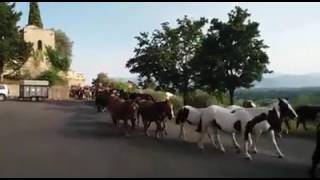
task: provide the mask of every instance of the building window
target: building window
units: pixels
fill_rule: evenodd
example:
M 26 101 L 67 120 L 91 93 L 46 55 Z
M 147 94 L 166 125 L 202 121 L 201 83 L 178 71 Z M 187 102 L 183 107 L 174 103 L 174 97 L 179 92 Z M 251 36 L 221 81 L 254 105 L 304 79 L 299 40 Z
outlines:
M 38 41 L 38 45 L 37 49 L 41 51 L 42 51 L 42 41 L 40 40 Z

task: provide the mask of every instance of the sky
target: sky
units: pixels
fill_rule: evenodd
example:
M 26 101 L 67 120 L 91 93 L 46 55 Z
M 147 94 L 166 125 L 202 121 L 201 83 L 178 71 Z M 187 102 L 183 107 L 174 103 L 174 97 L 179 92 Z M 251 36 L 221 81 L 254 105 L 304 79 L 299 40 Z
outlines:
M 172 26 L 176 25 L 176 19 L 181 18 L 185 15 L 194 19 L 205 17 L 209 19 L 216 18 L 226 21 L 228 17 L 228 13 L 236 6 L 247 8 L 251 15 L 250 19 L 260 23 L 259 29 L 261 37 L 269 47 L 267 51 L 270 61 L 269 68 L 276 73 L 287 74 L 299 74 L 320 73 L 320 60 L 318 59 L 320 50 L 320 3 L 316 2 L 303 3 L 301 2 L 255 2 L 187 2 L 148 2 L 119 2 L 115 3 L 107 2 L 39 2 L 41 17 L 45 28 L 53 28 L 63 30 L 74 43 L 73 48 L 72 65 L 72 69 L 85 75 L 88 83 L 100 72 L 105 72 L 111 77 L 133 77 L 137 74 L 131 74 L 125 66 L 126 61 L 135 55 L 133 51 L 137 44 L 135 37 L 141 32 L 151 32 L 155 29 L 159 29 L 162 22 L 169 22 Z M 28 23 L 29 3 L 25 2 L 16 2 L 16 10 L 23 13 L 20 21 L 19 26 L 23 27 Z

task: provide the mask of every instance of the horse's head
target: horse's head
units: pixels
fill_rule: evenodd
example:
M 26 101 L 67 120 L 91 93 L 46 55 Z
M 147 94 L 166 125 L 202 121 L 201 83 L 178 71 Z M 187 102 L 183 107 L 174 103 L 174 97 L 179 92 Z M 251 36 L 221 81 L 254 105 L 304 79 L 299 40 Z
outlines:
M 298 116 L 296 112 L 289 103 L 287 99 L 284 99 L 278 98 L 279 101 L 278 106 L 279 104 L 280 118 L 282 119 L 287 117 L 293 119 L 297 118 Z
M 189 113 L 189 109 L 188 109 L 185 107 L 184 107 L 180 109 L 177 114 L 176 120 L 176 124 L 179 124 L 185 122 L 187 117 Z

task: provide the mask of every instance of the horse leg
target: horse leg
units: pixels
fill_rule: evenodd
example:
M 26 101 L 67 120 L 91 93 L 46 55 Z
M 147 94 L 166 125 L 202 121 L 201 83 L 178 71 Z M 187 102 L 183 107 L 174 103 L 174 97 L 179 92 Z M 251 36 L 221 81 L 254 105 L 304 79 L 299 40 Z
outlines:
M 225 150 L 222 143 L 221 142 L 219 131 L 217 128 L 215 128 L 214 133 L 217 140 L 217 142 L 219 146 L 222 153 L 226 152 L 225 151 Z
M 252 146 L 253 143 L 252 138 L 252 133 L 250 133 L 249 132 L 248 137 L 249 146 Z
M 212 137 L 209 131 L 208 132 L 207 134 L 212 144 L 215 149 L 218 149 L 218 146 L 216 142 L 215 138 Z M 214 128 L 214 127 L 213 126 L 213 128 Z M 215 137 L 215 136 L 214 135 L 214 137 Z
M 113 122 L 116 127 L 118 127 L 118 125 L 116 117 L 113 115 L 111 115 Z
M 253 139 L 253 144 L 251 146 L 251 152 L 255 154 L 258 152 L 256 146 L 256 144 L 258 140 L 261 135 L 261 132 L 257 132 L 259 133 L 255 133 L 255 137 Z
M 270 135 L 272 139 L 272 141 L 277 151 L 279 159 L 280 158 L 284 157 L 284 156 L 282 152 L 281 152 L 276 141 L 275 135 L 273 130 L 271 130 L 270 133 Z
M 156 123 L 156 127 L 155 138 L 158 139 L 158 135 L 160 131 L 161 134 L 161 122 L 157 121 L 155 121 Z
M 143 119 L 139 117 L 142 117 L 138 115 L 137 116 L 137 127 L 141 126 L 140 125 L 140 119 Z
M 251 160 L 252 160 L 252 158 L 250 154 L 248 152 L 249 147 L 249 143 L 248 140 L 245 140 L 244 143 L 244 154 L 246 159 Z
M 185 140 L 184 127 L 184 123 L 181 123 L 180 125 L 180 129 L 179 138 L 183 140 Z
M 124 119 L 124 123 L 126 135 L 127 136 L 129 135 L 129 131 L 128 128 L 129 130 L 128 125 L 128 119 Z
M 309 130 L 308 129 L 306 125 L 306 121 L 303 121 L 303 126 L 305 131 Z
M 163 126 L 164 129 L 164 135 L 168 135 L 167 131 L 166 122 L 164 119 L 163 124 L 164 128 Z
M 248 151 L 250 142 L 249 142 L 251 138 L 250 133 L 245 131 L 243 135 L 243 140 L 244 138 L 243 144 L 244 142 L 243 146 L 244 150 L 244 155 L 246 159 L 251 160 L 252 160 L 252 158 Z
M 312 159 L 312 166 L 310 170 L 309 171 L 309 172 L 312 177 L 312 178 L 316 178 L 316 172 L 315 174 L 318 165 L 319 163 L 320 158 L 320 154 L 319 154 L 320 152 L 316 150 L 313 154 Z
M 299 126 L 301 122 L 299 118 L 296 123 L 296 128 L 298 131 Z
M 136 120 L 133 116 L 131 119 L 131 125 L 132 125 L 131 129 L 134 130 L 135 128 L 135 124 Z
M 147 120 L 143 119 L 144 129 L 144 134 L 147 136 L 149 136 L 147 132 L 148 128 L 150 125 L 151 124 L 148 125 L 149 122 Z
M 233 143 L 236 149 L 237 149 L 237 153 L 240 153 L 240 146 L 237 141 L 236 137 L 236 133 L 232 133 L 232 137 Z
M 202 133 L 201 131 L 200 136 L 198 142 L 198 146 L 200 149 L 204 149 L 203 140 L 203 138 L 207 131 L 207 127 L 203 128 L 202 129 Z
M 285 120 L 285 124 L 287 128 L 286 127 L 286 132 L 284 133 L 289 134 L 290 127 L 289 122 L 289 120 Z
M 167 135 L 166 130 L 166 125 L 164 121 L 163 121 L 162 126 L 160 122 L 160 125 L 161 130 L 160 128 L 161 132 L 160 130 L 161 139 L 163 139 L 165 134 L 166 135 Z

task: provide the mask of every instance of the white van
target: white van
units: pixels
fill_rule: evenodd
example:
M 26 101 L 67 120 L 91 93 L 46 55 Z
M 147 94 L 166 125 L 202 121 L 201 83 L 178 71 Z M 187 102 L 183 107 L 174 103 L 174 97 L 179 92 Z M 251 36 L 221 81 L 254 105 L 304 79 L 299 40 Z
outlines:
M 0 84 L 0 101 L 5 101 L 9 94 L 9 91 L 8 86 L 4 84 Z

